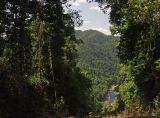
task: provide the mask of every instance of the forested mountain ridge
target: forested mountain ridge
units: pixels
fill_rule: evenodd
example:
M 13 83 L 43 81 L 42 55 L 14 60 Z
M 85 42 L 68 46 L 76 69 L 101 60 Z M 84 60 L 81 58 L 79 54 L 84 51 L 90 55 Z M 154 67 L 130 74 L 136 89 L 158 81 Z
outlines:
M 82 40 L 82 43 L 77 47 L 78 51 L 78 56 L 79 54 L 78 61 L 78 68 L 79 66 L 81 70 L 86 73 L 88 77 L 92 80 L 93 85 L 92 87 L 94 97 L 101 101 L 104 97 L 108 90 L 115 80 L 115 78 L 114 78 L 116 73 L 119 60 L 117 56 L 117 50 L 115 45 L 113 42 L 114 39 L 116 39 L 116 37 L 110 36 L 108 36 L 102 33 L 95 30 L 89 30 L 83 31 L 77 30 L 76 32 L 76 36 L 77 38 Z

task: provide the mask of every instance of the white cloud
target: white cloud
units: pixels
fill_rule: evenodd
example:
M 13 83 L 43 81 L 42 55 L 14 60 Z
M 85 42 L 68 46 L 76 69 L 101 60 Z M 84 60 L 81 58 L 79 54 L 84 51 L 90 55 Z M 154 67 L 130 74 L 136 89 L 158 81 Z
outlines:
M 111 12 L 111 8 L 108 8 L 107 11 L 109 14 Z
M 82 23 L 87 24 L 89 24 L 91 22 L 87 20 L 83 20 L 85 21 Z
M 74 0 L 77 2 L 82 3 L 86 3 L 87 0 Z
M 71 2 L 70 4 L 73 6 L 80 6 L 80 4 L 76 2 Z
M 92 10 L 96 10 L 94 11 L 101 12 L 102 11 L 100 7 L 96 6 L 93 6 L 88 9 Z M 110 13 L 111 12 L 111 8 L 108 8 L 107 11 L 107 13 Z
M 89 8 L 90 10 L 94 10 L 98 12 L 102 11 L 101 10 L 98 6 L 94 6 Z
M 108 29 L 98 28 L 93 28 L 91 29 L 96 30 L 103 33 L 107 35 L 111 35 L 111 33 L 109 29 L 107 30 Z
M 86 0 L 70 0 L 69 3 L 73 6 L 79 6 L 84 3 L 88 3 L 87 2 Z

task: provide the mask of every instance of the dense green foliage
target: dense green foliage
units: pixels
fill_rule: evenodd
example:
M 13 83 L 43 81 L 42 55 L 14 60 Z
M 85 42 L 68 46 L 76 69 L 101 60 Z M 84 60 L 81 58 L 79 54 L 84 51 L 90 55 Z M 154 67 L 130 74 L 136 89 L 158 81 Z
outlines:
M 116 100 L 110 111 L 120 111 L 124 109 L 131 109 L 132 114 L 135 111 L 141 113 L 144 111 L 150 114 L 155 113 L 158 117 L 160 106 L 160 21 L 160 16 L 159 12 L 160 8 L 160 0 L 87 0 L 90 1 L 96 1 L 104 12 L 105 13 L 107 8 L 111 8 L 110 21 L 112 25 L 111 30 L 113 35 L 119 35 L 120 37 L 118 45 L 118 53 L 120 60 L 119 71 L 115 79 L 115 74 L 118 61 L 116 54 L 117 51 L 112 41 L 113 36 L 106 36 L 99 32 L 90 30 L 85 32 L 79 31 L 75 33 L 74 29 L 76 22 L 78 26 L 82 23 L 78 12 L 70 9 L 68 13 L 64 10 L 63 6 L 67 6 L 68 10 L 69 8 L 68 0 L 1 0 L 0 5 L 0 118 L 36 118 L 57 117 L 65 117 L 69 115 L 84 115 L 91 111 L 95 112 L 99 112 L 100 105 L 98 102 L 103 100 L 110 85 L 116 82 L 118 86 L 118 92 Z M 82 42 L 78 39 L 82 39 L 83 43 L 78 46 L 76 45 Z M 79 57 L 76 61 L 77 56 L 77 50 L 78 48 Z
M 112 25 L 111 29 L 113 34 L 120 34 L 120 41 L 118 46 L 119 52 L 120 62 L 121 62 L 119 74 L 117 75 L 117 79 L 119 87 L 119 92 L 123 101 L 125 102 L 126 108 L 131 107 L 137 111 L 139 110 L 143 110 L 151 112 L 155 108 L 159 109 L 157 104 L 160 103 L 159 99 L 160 95 L 160 77 L 159 79 L 160 72 L 159 67 L 160 53 L 160 17 L 159 13 L 160 7 L 160 0 L 105 0 L 101 1 L 97 0 L 101 5 L 102 8 L 110 7 L 112 9 L 110 15 L 110 21 Z M 106 2 L 109 5 L 105 5 Z
M 64 1 L 58 0 L 55 1 L 51 0 L 15 0 L 2 0 L 0 3 L 0 118 L 40 118 L 52 116 L 53 117 L 58 117 L 66 115 L 80 115 L 85 114 L 89 112 L 89 93 L 91 84 L 89 80 L 80 71 L 76 66 L 76 60 L 77 55 L 76 46 L 77 39 L 75 38 L 74 25 L 74 21 L 76 21 L 77 12 L 64 13 L 64 9 L 62 6 L 63 4 L 67 4 L 65 0 Z
M 118 67 L 119 60 L 117 56 L 117 50 L 114 43 L 114 39 L 116 40 L 118 39 L 112 36 L 107 36 L 104 34 L 94 30 L 88 30 L 86 31 L 76 31 L 76 36 L 78 39 L 82 39 L 82 43 L 77 47 L 79 56 L 78 61 L 78 65 L 81 69 L 85 73 L 87 74 L 88 78 L 90 78 L 93 84 L 92 89 L 92 94 L 96 100 L 101 101 L 103 101 L 105 98 L 111 85 L 115 82 L 115 76 L 117 69 L 117 65 Z

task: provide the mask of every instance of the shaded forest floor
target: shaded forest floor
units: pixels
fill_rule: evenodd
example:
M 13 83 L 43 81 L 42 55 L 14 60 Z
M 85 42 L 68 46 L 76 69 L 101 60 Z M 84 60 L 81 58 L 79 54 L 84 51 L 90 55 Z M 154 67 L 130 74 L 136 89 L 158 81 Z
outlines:
M 160 117 L 156 116 L 134 116 L 126 115 L 122 114 L 124 115 L 120 114 L 115 116 L 113 115 L 99 116 L 92 116 L 88 117 L 90 116 L 84 117 L 67 117 L 70 118 L 160 118 Z
M 74 116 L 71 117 L 67 117 L 70 118 L 160 118 L 160 116 L 155 114 L 147 115 L 149 114 L 138 114 L 128 113 L 125 111 L 122 112 L 118 114 L 106 115 L 94 115 L 96 116 L 92 115 L 83 117 L 72 117 Z

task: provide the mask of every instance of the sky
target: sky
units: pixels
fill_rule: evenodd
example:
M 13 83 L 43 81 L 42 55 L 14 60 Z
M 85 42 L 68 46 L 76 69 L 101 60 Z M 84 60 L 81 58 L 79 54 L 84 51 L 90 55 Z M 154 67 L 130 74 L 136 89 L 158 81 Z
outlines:
M 109 29 L 110 25 L 109 20 L 109 15 L 110 9 L 108 9 L 108 13 L 106 14 L 103 13 L 98 6 L 98 4 L 96 3 L 89 3 L 85 2 L 88 0 L 73 0 L 70 2 L 72 6 L 70 7 L 76 10 L 79 10 L 80 12 L 79 14 L 81 15 L 84 22 L 82 26 L 74 28 L 77 30 L 88 30 L 90 29 L 97 30 L 107 35 L 110 35 L 111 34 Z

